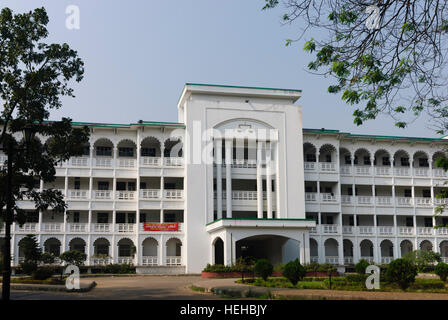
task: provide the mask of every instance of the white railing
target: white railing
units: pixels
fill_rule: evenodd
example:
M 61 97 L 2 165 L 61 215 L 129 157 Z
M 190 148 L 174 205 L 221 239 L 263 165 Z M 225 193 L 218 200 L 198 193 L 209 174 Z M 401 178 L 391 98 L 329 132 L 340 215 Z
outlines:
M 352 203 L 352 196 L 348 195 L 341 195 L 341 203 L 344 204 L 348 204 Z
M 416 206 L 425 207 L 432 206 L 432 200 L 431 198 L 423 197 L 416 197 L 414 198 L 415 204 Z
M 447 172 L 444 170 L 440 168 L 435 168 L 437 169 L 432 169 L 432 173 L 434 177 L 446 177 L 448 176 L 448 172 Z
M 307 171 L 315 171 L 316 169 L 316 163 L 314 162 L 304 162 L 304 169 Z
M 381 263 L 384 264 L 388 264 L 395 259 L 392 257 L 381 257 Z
M 134 258 L 132 257 L 118 257 L 118 264 L 133 264 L 134 262 Z
M 136 165 L 136 159 L 120 159 L 119 157 L 118 162 L 118 167 L 123 168 L 134 168 Z
M 68 190 L 69 199 L 88 199 L 88 190 Z
M 42 223 L 41 226 L 41 231 L 46 232 L 61 232 L 63 228 L 63 223 Z
M 68 233 L 69 232 L 81 232 L 83 233 L 88 231 L 88 224 L 86 223 L 69 223 L 67 226 Z
M 448 198 L 435 198 L 434 200 L 434 204 L 437 205 L 441 205 L 448 204 Z
M 161 195 L 161 190 L 159 189 L 141 189 L 140 192 L 140 197 L 143 199 L 159 199 Z
M 402 235 L 413 235 L 414 233 L 414 227 L 399 227 L 399 234 Z
M 305 194 L 305 201 L 310 202 L 316 202 L 317 200 L 317 193 L 313 193 L 307 192 Z
M 373 234 L 374 232 L 374 227 L 372 226 L 357 226 L 359 234 Z
M 325 262 L 329 264 L 333 264 L 335 265 L 339 264 L 339 257 L 337 256 L 326 256 L 325 258 Z
M 357 166 L 359 165 L 355 166 L 355 171 L 356 175 L 371 175 L 371 166 Z
M 323 230 L 323 233 L 327 234 L 331 234 L 338 233 L 339 227 L 338 229 L 338 225 L 324 224 L 320 226 Z
M 412 198 L 410 197 L 396 197 L 396 202 L 397 206 L 412 206 L 413 204 Z
M 318 263 L 319 261 L 319 257 L 317 256 L 311 256 L 310 258 L 312 263 L 313 262 Z
M 353 257 L 352 257 L 346 256 L 348 257 L 344 257 L 344 264 L 353 264 Z
M 377 226 L 377 231 L 379 235 L 393 235 L 394 233 L 394 227 L 390 226 Z
M 330 193 L 321 193 L 321 201 L 324 202 L 337 202 L 337 197 L 334 195 Z
M 111 224 L 103 223 L 97 223 L 92 225 L 93 227 L 93 232 L 108 233 L 111 231 Z
M 429 175 L 429 169 L 427 168 L 413 168 L 414 175 L 417 176 L 421 176 L 428 177 Z
M 447 263 L 448 263 L 448 257 L 441 257 L 442 262 Z
M 394 174 L 397 176 L 410 176 L 410 169 L 407 167 L 395 167 L 394 170 Z
M 113 158 L 95 158 L 95 166 L 98 167 L 109 167 L 107 168 L 113 167 Z
M 158 264 L 158 257 L 156 256 L 143 256 L 142 259 L 142 265 L 145 266 L 157 266 Z
M 113 258 L 91 258 L 90 261 L 91 261 L 91 265 L 107 265 L 113 262 L 112 259 Z
M 183 199 L 183 190 L 179 189 L 166 189 L 168 190 L 164 190 L 164 198 L 167 199 Z
M 141 157 L 141 165 L 144 166 L 160 166 L 161 164 L 161 158 L 159 157 Z
M 430 227 L 418 227 L 417 230 L 417 234 L 420 235 L 433 235 L 434 233 L 434 228 Z
M 233 162 L 231 166 L 233 168 L 256 168 L 257 165 L 256 160 L 242 159 L 233 159 Z
M 77 167 L 88 167 L 89 165 L 89 158 L 87 157 L 71 157 L 69 161 L 70 166 Z
M 335 172 L 336 170 L 336 164 L 332 162 L 321 162 L 319 163 L 320 171 L 329 172 Z
M 440 228 L 435 229 L 437 230 L 437 234 L 440 235 L 448 235 L 448 228 L 444 227 Z
M 341 173 L 341 174 L 346 175 L 350 175 L 352 172 L 351 168 L 352 168 L 351 166 L 345 165 L 340 167 Z
M 372 256 L 361 256 L 361 259 L 365 260 L 370 263 L 373 263 L 374 261 L 374 257 Z
M 134 230 L 134 224 L 118 223 L 116 225 L 116 230 L 120 233 L 132 233 Z
M 184 164 L 183 158 L 181 157 L 168 157 L 164 158 L 164 165 L 167 166 L 183 166 Z
M 16 224 L 18 233 L 19 232 L 36 232 L 37 230 L 38 223 L 25 223 L 24 225 L 20 226 L 17 224 Z
M 135 198 L 136 191 L 117 191 L 116 194 L 116 200 L 134 200 Z
M 390 196 L 377 196 L 376 199 L 376 204 L 380 206 L 385 205 L 391 205 L 392 203 L 392 197 Z
M 353 234 L 354 230 L 354 227 L 352 226 L 343 226 L 343 234 Z
M 389 176 L 391 172 L 391 168 L 390 167 L 382 166 L 384 167 L 380 166 L 379 167 L 375 167 L 375 169 L 376 175 L 387 176 Z
M 95 190 L 94 193 L 94 198 L 97 199 L 112 199 L 112 191 L 110 190 Z
M 317 233 L 317 225 L 316 227 L 312 227 L 310 230 L 310 233 Z
M 166 259 L 166 265 L 169 266 L 180 266 L 181 264 L 181 257 L 179 256 L 167 256 Z
M 257 191 L 232 191 L 232 199 L 235 200 L 257 200 Z
M 355 197 L 357 198 L 357 203 L 360 205 L 365 205 L 369 204 L 368 205 L 372 204 L 372 197 L 370 196 L 359 196 Z

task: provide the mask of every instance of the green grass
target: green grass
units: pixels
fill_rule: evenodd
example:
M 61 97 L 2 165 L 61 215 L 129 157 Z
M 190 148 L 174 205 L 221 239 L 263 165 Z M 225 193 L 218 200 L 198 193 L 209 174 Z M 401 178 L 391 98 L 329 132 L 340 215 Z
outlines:
M 203 292 L 201 293 L 205 292 L 205 288 L 199 287 L 192 285 L 189 287 L 192 291 L 201 292 Z

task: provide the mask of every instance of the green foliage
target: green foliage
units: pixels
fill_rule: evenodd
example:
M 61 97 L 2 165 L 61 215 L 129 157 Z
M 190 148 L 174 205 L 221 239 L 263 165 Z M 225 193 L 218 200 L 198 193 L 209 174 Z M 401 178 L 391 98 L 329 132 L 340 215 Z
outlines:
M 448 275 L 448 264 L 444 263 L 445 262 L 439 262 L 435 267 L 435 272 L 440 278 L 443 282 L 446 282 Z
M 420 250 L 414 250 L 414 251 L 407 253 L 404 257 L 403 255 L 403 259 L 407 260 L 416 266 L 418 272 L 424 272 L 431 266 L 436 262 L 437 262 L 441 260 L 440 254 L 432 251 Z
M 38 265 L 37 262 L 31 261 L 25 261 L 21 263 L 20 264 L 19 266 L 23 274 L 31 275 L 38 269 Z
M 350 274 L 345 276 L 346 281 L 352 283 L 365 283 L 365 282 L 369 275 L 364 273 L 360 273 L 358 274 Z
M 308 264 L 304 265 L 306 272 L 327 272 L 332 271 L 332 272 L 336 271 L 336 268 L 332 265 L 327 263 L 321 264 L 320 264 L 316 262 L 312 262 Z
M 27 263 L 32 263 L 37 265 L 41 260 L 42 254 L 41 250 L 38 243 L 36 236 L 34 235 L 28 234 L 30 235 L 26 235 L 19 243 L 19 246 L 24 255 L 24 261 Z
M 55 260 L 56 258 L 54 254 L 46 252 L 43 252 L 41 255 L 40 261 L 45 264 L 51 264 L 55 263 Z
M 365 274 L 366 270 L 366 269 L 370 264 L 369 262 L 364 259 L 361 259 L 355 266 L 355 271 L 359 274 Z
M 79 266 L 83 265 L 87 258 L 86 254 L 77 250 L 70 250 L 72 251 L 67 251 L 63 253 L 60 255 L 60 259 L 68 264 Z
M 32 278 L 35 280 L 45 280 L 51 277 L 55 272 L 54 268 L 46 266 L 44 267 L 40 267 L 32 273 Z
M 399 285 L 402 290 L 404 290 L 409 287 L 411 283 L 415 282 L 415 278 L 417 274 L 417 269 L 415 265 L 408 260 L 400 258 L 401 259 L 396 259 L 392 261 L 389 265 L 387 269 L 386 276 L 386 280 L 390 283 L 395 283 Z
M 294 286 L 298 283 L 297 282 L 303 279 L 306 273 L 306 272 L 305 268 L 301 265 L 298 259 L 289 262 L 284 266 L 283 271 L 283 276 L 289 280 Z
M 135 272 L 135 267 L 129 264 L 110 264 L 106 266 L 104 270 L 104 273 L 113 274 L 134 274 Z
M 270 276 L 272 275 L 273 269 L 273 265 L 266 259 L 260 259 L 258 260 L 257 260 L 254 266 L 254 272 L 264 280 L 265 280 Z

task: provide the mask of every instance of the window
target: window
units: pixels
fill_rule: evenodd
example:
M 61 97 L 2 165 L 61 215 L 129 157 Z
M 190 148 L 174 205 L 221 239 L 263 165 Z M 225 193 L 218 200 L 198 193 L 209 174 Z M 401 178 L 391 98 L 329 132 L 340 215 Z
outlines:
M 430 189 L 423 189 L 422 192 L 422 196 L 425 198 L 430 198 L 431 196 L 431 194 Z
M 82 149 L 82 155 L 85 156 L 89 156 L 90 154 L 90 146 L 84 146 Z
M 80 178 L 75 178 L 74 184 L 74 188 L 75 190 L 79 190 L 80 188 Z
M 26 213 L 26 222 L 29 223 L 38 223 L 39 221 L 39 217 L 38 212 L 31 211 Z
M 78 212 L 74 212 L 73 215 L 73 222 L 75 223 L 79 223 L 80 221 L 80 213 Z
M 346 155 L 345 158 L 345 164 L 347 165 L 351 165 L 351 159 L 350 155 Z
M 173 190 L 171 189 L 176 189 L 176 184 L 174 183 L 165 183 L 164 185 L 164 189 L 169 189 Z
M 106 212 L 98 212 L 97 215 L 97 223 L 105 223 L 105 224 L 109 223 L 109 214 Z
M 112 156 L 112 147 L 108 147 L 98 146 L 96 148 L 96 155 L 99 156 Z
M 122 212 L 117 212 L 116 215 L 116 223 L 126 223 L 126 213 Z
M 108 255 L 109 253 L 109 246 L 106 244 L 100 244 L 96 245 L 96 254 L 101 255 Z
M 147 186 L 146 182 L 140 182 L 140 189 L 146 189 L 147 187 Z
M 126 182 L 116 182 L 116 190 L 119 191 L 125 191 L 126 189 Z
M 326 223 L 329 224 L 333 224 L 334 223 L 333 218 L 333 216 L 327 216 L 326 219 Z
M 305 192 L 311 193 L 312 191 L 313 193 L 313 187 L 311 186 L 306 186 L 305 188 Z
M 383 166 L 390 166 L 390 161 L 389 157 L 384 157 L 383 156 L 382 161 Z
M 176 215 L 173 213 L 165 213 L 164 216 L 164 221 L 167 222 L 176 222 Z
M 128 182 L 128 191 L 136 191 L 136 183 L 134 182 Z
M 418 159 L 419 161 L 419 167 L 429 167 L 428 159 L 424 158 L 420 158 Z
M 443 219 L 442 217 L 442 224 L 443 226 L 447 226 L 448 224 L 448 218 L 444 217 Z
M 148 157 L 156 157 L 156 148 L 142 148 L 141 151 L 141 156 Z
M 432 218 L 428 217 L 425 217 L 424 219 L 424 223 L 425 227 L 430 227 L 434 226 L 432 224 Z
M 306 162 L 316 162 L 316 155 L 314 154 L 306 154 Z
M 350 226 L 354 226 L 354 216 L 349 216 L 349 224 Z
M 365 166 L 366 165 L 370 165 L 371 163 L 370 161 L 370 157 L 368 156 L 364 156 L 363 161 Z
M 98 190 L 109 190 L 109 182 L 107 181 L 98 181 Z
M 328 163 L 332 162 L 332 159 L 331 154 L 327 154 L 326 156 L 325 154 L 325 162 L 329 162 Z
M 400 159 L 401 163 L 401 167 L 402 166 L 408 167 L 410 165 L 409 162 L 409 158 L 401 157 Z
M 353 194 L 353 188 L 352 187 L 348 187 L 347 190 L 347 194 L 350 196 L 354 195 Z
M 146 213 L 140 213 L 140 222 L 144 223 L 145 221 L 146 223 Z
M 136 223 L 136 216 L 134 212 L 130 212 L 129 214 L 128 212 L 128 222 L 129 224 L 133 224 Z
M 410 189 L 405 189 L 404 192 L 404 197 L 412 197 L 412 190 Z
M 413 217 L 406 217 L 406 226 L 409 227 L 413 227 Z
M 356 155 L 354 158 L 354 164 L 357 165 L 358 163 L 358 158 Z
M 122 257 L 130 257 L 131 255 L 131 246 L 127 244 L 124 244 L 119 246 L 119 256 Z
M 119 153 L 119 157 L 133 157 L 134 155 L 134 148 L 126 147 L 122 147 L 118 148 Z

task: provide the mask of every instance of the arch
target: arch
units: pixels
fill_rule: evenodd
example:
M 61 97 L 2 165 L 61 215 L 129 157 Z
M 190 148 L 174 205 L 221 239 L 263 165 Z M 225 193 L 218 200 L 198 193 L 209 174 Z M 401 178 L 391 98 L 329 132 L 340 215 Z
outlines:
M 333 238 L 329 238 L 324 241 L 325 256 L 328 257 L 337 257 L 338 255 L 338 249 L 339 245 L 338 241 Z
M 413 165 L 415 168 L 424 167 L 429 167 L 429 155 L 424 151 L 421 150 L 414 152 L 412 160 L 413 160 Z
M 310 256 L 313 257 L 318 257 L 318 243 L 314 238 L 310 238 Z
M 409 165 L 405 165 L 401 162 L 401 158 L 408 158 L 408 160 L 410 160 L 410 156 L 408 152 L 402 149 L 400 149 L 395 152 L 393 157 L 394 161 L 394 166 L 399 167 L 409 167 Z
M 231 119 L 223 121 L 219 123 L 214 126 L 214 129 L 220 130 L 231 129 L 237 129 L 241 125 L 249 126 L 253 129 L 274 129 L 274 127 L 265 122 L 258 120 L 246 118 L 233 118 L 235 119 Z
M 166 241 L 166 248 L 167 252 L 166 254 L 167 256 L 176 257 L 180 257 L 182 252 L 181 251 L 182 244 L 181 240 L 175 237 L 172 237 Z
M 390 240 L 386 239 L 382 241 L 381 241 L 380 245 L 381 255 L 382 259 L 384 257 L 393 257 L 393 244 Z
M 159 243 L 158 242 L 155 238 L 151 237 L 146 237 L 142 242 L 142 255 L 145 257 L 151 257 L 158 256 L 158 247 Z
M 448 256 L 448 240 L 444 240 L 442 241 L 441 241 L 439 245 L 441 257 L 447 258 Z
M 52 254 L 55 256 L 59 256 L 61 253 L 61 243 L 59 239 L 52 237 L 53 238 L 48 238 L 44 243 L 44 252 L 47 252 Z
M 141 156 L 152 157 L 161 157 L 161 151 L 163 142 L 159 139 L 153 136 L 149 136 L 144 138 L 141 142 Z
M 373 251 L 373 243 L 372 241 L 368 239 L 365 239 L 360 242 L 360 248 L 361 258 L 373 258 L 374 254 Z
M 354 153 L 354 164 L 357 165 L 370 165 L 371 163 L 371 153 L 368 149 L 364 148 L 358 148 Z
M 352 160 L 352 156 L 351 151 L 344 147 L 341 147 L 339 150 L 340 163 L 346 165 L 351 165 Z
M 69 250 L 76 250 L 85 253 L 85 251 L 86 243 L 84 239 L 77 237 L 78 238 L 73 238 L 69 243 Z
M 219 264 L 223 265 L 224 263 L 224 244 L 223 240 L 219 237 L 218 237 L 214 239 L 213 244 L 214 255 L 214 259 L 213 263 L 215 264 Z
M 433 245 L 431 241 L 427 240 L 422 240 L 424 241 L 421 241 L 420 245 L 420 249 L 424 251 L 432 251 L 433 249 Z
M 337 152 L 337 150 L 335 146 L 331 144 L 323 144 L 319 149 L 319 162 L 334 162 L 334 158 Z
M 353 257 L 353 243 L 352 241 L 348 239 L 344 239 L 343 242 L 343 249 L 344 257 Z
M 375 164 L 373 165 L 380 166 L 390 166 L 391 157 L 391 153 L 388 150 L 384 149 L 378 149 L 374 154 Z
M 179 137 L 171 137 L 167 139 L 166 139 L 164 143 L 164 157 L 182 157 L 183 153 L 183 143 L 181 138 Z
M 127 238 L 122 238 L 117 242 L 118 250 L 118 257 L 133 257 L 135 253 L 134 248 L 135 250 L 135 246 L 134 243 L 131 239 Z
M 93 147 L 96 148 L 98 146 L 103 146 L 114 147 L 114 143 L 108 138 L 104 137 L 99 137 L 93 141 Z
M 405 256 L 408 253 L 413 251 L 413 245 L 411 241 L 406 239 L 402 241 L 401 240 L 400 247 L 401 257 Z
M 304 161 L 307 162 L 316 162 L 316 157 L 317 149 L 315 145 L 309 142 L 305 142 L 303 145 L 303 151 Z
M 105 255 L 109 256 L 110 254 L 110 243 L 108 239 L 104 238 L 97 238 L 94 242 L 93 244 L 94 248 L 94 254 L 97 255 Z

